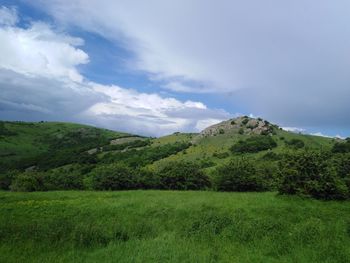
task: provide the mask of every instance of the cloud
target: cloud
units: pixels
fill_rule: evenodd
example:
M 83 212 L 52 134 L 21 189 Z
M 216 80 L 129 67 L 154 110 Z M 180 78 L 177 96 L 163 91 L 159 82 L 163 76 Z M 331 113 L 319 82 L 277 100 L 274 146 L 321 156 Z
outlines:
M 338 135 L 332 136 L 323 134 L 322 132 L 317 132 L 315 133 L 311 133 L 311 135 L 323 137 L 330 138 L 345 139 L 345 137 Z
M 205 119 L 207 120 L 202 120 L 197 122 L 196 127 L 196 129 L 201 131 L 208 127 L 218 123 L 222 121 L 223 120 L 217 119 Z
M 283 130 L 296 133 L 301 133 L 305 132 L 305 129 L 301 128 L 293 127 L 282 127 Z
M 324 0 L 288 1 L 269 0 L 265 1 L 252 0 L 248 1 L 238 1 L 222 0 L 216 2 L 195 0 L 191 1 L 184 0 L 170 1 L 155 0 L 145 2 L 135 1 L 89 0 L 59 0 L 47 1 L 41 0 L 34 3 L 38 8 L 42 8 L 64 24 L 73 25 L 99 34 L 122 45 L 136 55 L 129 64 L 132 69 L 136 68 L 152 74 L 163 83 L 165 88 L 178 92 L 200 92 L 204 89 L 216 93 L 225 93 L 227 100 L 265 118 L 286 126 L 291 126 L 323 128 L 327 126 L 335 128 L 350 129 L 350 122 L 346 121 L 350 106 L 348 99 L 350 95 L 350 76 L 348 71 L 350 64 L 350 17 L 348 13 L 350 2 L 345 0 L 334 2 Z M 187 85 L 192 82 L 197 85 Z M 179 81 L 173 83 L 174 78 Z
M 83 40 L 78 38 L 74 38 L 62 33 L 54 32 L 50 26 L 44 23 L 37 22 L 32 24 L 26 29 L 13 26 L 0 27 L 0 40 L 1 44 L 0 55 L 0 67 L 6 69 L 14 71 L 22 74 L 43 77 L 49 77 L 65 78 L 79 82 L 83 81 L 83 76 L 79 73 L 76 67 L 81 64 L 85 64 L 89 62 L 88 55 L 82 50 L 76 47 L 83 44 Z
M 88 118 L 92 117 L 100 122 L 103 122 L 111 128 L 117 128 L 125 130 L 125 126 L 130 131 L 136 133 L 158 135 L 162 135 L 171 133 L 175 131 L 199 131 L 203 128 L 200 124 L 215 116 L 219 122 L 230 116 L 226 111 L 209 109 L 201 102 L 188 101 L 182 102 L 173 98 L 164 98 L 156 94 L 140 93 L 134 90 L 122 88 L 114 85 L 110 86 L 88 83 L 94 91 L 106 95 L 108 100 L 93 105 L 82 114 L 84 116 Z
M 214 117 L 220 121 L 230 115 L 224 110 L 208 108 L 203 102 L 189 100 L 182 101 L 169 97 L 163 97 L 155 93 L 142 93 L 132 89 L 128 89 L 115 85 L 104 85 L 91 81 L 79 72 L 78 66 L 89 62 L 88 54 L 80 48 L 84 43 L 82 39 L 74 37 L 62 32 L 43 22 L 33 22 L 26 28 L 18 27 L 14 18 L 13 22 L 0 26 L 0 40 L 2 47 L 0 51 L 0 118 L 7 120 L 28 120 L 32 121 L 47 120 L 81 122 L 117 130 L 148 135 L 162 135 L 178 131 L 193 131 L 199 128 L 198 124 Z
M 164 88 L 175 92 L 192 93 L 211 93 L 211 89 L 207 87 L 194 86 L 190 84 L 186 84 L 185 82 L 177 81 L 170 81 L 168 82 L 162 86 Z
M 17 11 L 14 7 L 10 8 L 4 7 L 6 6 L 1 6 L 0 9 L 0 25 L 6 26 L 10 26 L 14 25 L 18 22 L 18 18 Z

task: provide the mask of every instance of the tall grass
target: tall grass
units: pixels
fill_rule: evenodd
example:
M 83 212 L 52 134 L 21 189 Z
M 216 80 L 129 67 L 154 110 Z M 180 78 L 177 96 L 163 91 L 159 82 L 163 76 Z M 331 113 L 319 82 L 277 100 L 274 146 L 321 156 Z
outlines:
M 350 262 L 350 202 L 325 202 L 289 197 L 278 196 L 274 193 L 227 193 L 205 192 L 154 191 L 96 192 L 82 192 L 68 192 L 24 193 L 0 192 L 0 262 Z

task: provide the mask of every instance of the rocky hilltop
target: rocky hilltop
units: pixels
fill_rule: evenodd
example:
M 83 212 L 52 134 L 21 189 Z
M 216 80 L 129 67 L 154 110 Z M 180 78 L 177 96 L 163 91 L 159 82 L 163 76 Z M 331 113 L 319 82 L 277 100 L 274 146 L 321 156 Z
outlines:
M 236 118 L 230 119 L 208 127 L 201 132 L 200 131 L 199 137 L 204 137 L 215 136 L 219 134 L 232 133 L 251 135 L 266 135 L 273 134 L 274 130 L 279 128 L 278 126 L 272 124 L 267 121 L 260 118 L 254 119 L 256 118 L 251 118 L 247 116 L 242 116 Z

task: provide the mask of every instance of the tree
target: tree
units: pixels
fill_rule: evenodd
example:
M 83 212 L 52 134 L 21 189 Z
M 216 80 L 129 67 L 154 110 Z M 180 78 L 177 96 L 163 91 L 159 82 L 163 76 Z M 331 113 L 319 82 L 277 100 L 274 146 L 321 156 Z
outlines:
M 252 136 L 254 137 L 250 137 L 245 140 L 241 140 L 239 141 L 230 148 L 233 153 L 253 153 L 274 148 L 277 147 L 277 143 L 275 142 L 271 136 Z
M 217 168 L 216 173 L 216 189 L 219 191 L 262 191 L 266 190 L 266 186 L 262 176 L 259 172 L 258 168 L 253 161 L 249 160 L 245 158 L 241 158 L 237 159 L 233 159 L 230 163 Z
M 109 165 L 105 165 L 99 166 L 92 171 L 90 175 L 91 177 L 91 181 L 93 189 L 98 190 L 122 190 L 135 189 L 137 186 L 137 180 L 136 176 L 135 171 L 128 167 L 122 164 L 111 164 Z
M 310 196 L 316 198 L 325 200 L 336 199 L 341 200 L 349 197 L 349 192 L 344 179 L 339 176 L 332 162 L 328 153 L 309 151 L 304 151 L 288 154 L 280 163 L 280 169 L 282 181 L 278 191 L 283 194 L 294 194 Z
M 43 173 L 35 172 L 25 172 L 15 176 L 15 177 L 11 184 L 10 188 L 12 191 L 25 192 L 40 191 L 45 190 L 42 183 L 44 174 Z
M 193 163 L 185 162 L 174 161 L 168 163 L 162 168 L 158 172 L 160 179 L 161 189 L 184 190 L 196 190 L 205 189 L 210 187 L 211 183 L 208 176 L 207 176 L 201 171 L 199 166 Z

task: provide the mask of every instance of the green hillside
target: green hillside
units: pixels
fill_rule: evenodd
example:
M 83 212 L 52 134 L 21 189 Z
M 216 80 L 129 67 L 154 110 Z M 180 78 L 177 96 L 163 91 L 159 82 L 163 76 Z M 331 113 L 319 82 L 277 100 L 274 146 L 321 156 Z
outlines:
M 282 193 L 306 195 L 322 199 L 350 199 L 350 140 L 340 140 L 288 132 L 265 120 L 244 116 L 225 121 L 209 127 L 198 133 L 176 133 L 158 138 L 145 137 L 106 130 L 78 124 L 41 122 L 37 123 L 13 122 L 0 122 L 0 129 L 0 189 L 16 191 L 36 191 L 80 189 L 91 190 L 165 189 L 178 190 L 196 190 L 209 189 L 223 191 L 274 191 L 278 190 Z
M 241 140 L 245 140 L 251 137 L 258 136 L 264 136 L 253 128 L 251 122 L 257 125 L 258 120 L 246 117 L 238 117 L 209 127 L 199 134 L 174 134 L 157 139 L 157 143 L 164 143 L 174 141 L 179 141 L 192 142 L 193 145 L 182 152 L 159 161 L 154 164 L 156 166 L 171 160 L 184 160 L 196 162 L 206 162 L 209 166 L 213 166 L 227 162 L 232 156 L 230 149 L 234 144 Z M 260 151 L 257 153 L 242 154 L 252 157 L 261 157 L 268 152 L 273 152 L 277 154 L 281 154 L 290 151 L 296 150 L 294 146 L 288 143 L 295 141 L 301 141 L 305 144 L 301 148 L 305 149 L 328 150 L 334 145 L 335 139 L 296 133 L 286 131 L 281 129 L 277 126 L 268 123 L 266 127 L 271 130 L 265 136 L 271 136 L 278 146 L 272 149 Z M 245 119 L 249 121 L 244 124 Z M 265 122 L 263 119 L 259 122 Z M 234 125 L 230 124 L 234 122 Z
M 147 138 L 93 127 L 85 125 L 69 123 L 49 122 L 30 123 L 26 122 L 0 122 L 0 153 L 1 159 L 0 163 L 2 171 L 14 169 L 24 169 L 34 166 L 46 169 L 54 168 L 71 163 L 81 162 L 74 158 L 67 158 L 73 156 L 81 158 L 96 158 L 96 162 L 110 160 L 106 162 L 117 161 L 119 157 L 123 160 L 132 158 L 137 159 L 138 155 L 147 155 L 150 159 L 144 164 L 152 168 L 156 168 L 170 161 L 187 161 L 200 163 L 203 168 L 209 168 L 227 162 L 234 155 L 230 149 L 234 144 L 241 140 L 245 140 L 251 137 L 264 136 L 258 133 L 264 132 L 266 136 L 270 136 L 278 144 L 275 148 L 247 154 L 251 156 L 261 157 L 268 152 L 279 154 L 295 149 L 288 143 L 294 140 L 302 141 L 304 149 L 330 149 L 334 143 L 334 139 L 293 133 L 282 130 L 276 126 L 270 124 L 265 121 L 246 117 L 238 117 L 207 128 L 202 133 L 176 133 L 158 138 Z M 156 152 L 167 151 L 157 156 Z
M 51 156 L 68 154 L 70 153 L 79 154 L 92 148 L 109 144 L 110 140 L 131 135 L 123 133 L 97 128 L 85 125 L 71 123 L 49 122 L 41 122 L 37 123 L 31 122 L 0 122 L 0 164 L 1 170 L 10 169 L 22 169 L 39 164 L 41 159 L 46 159 Z

